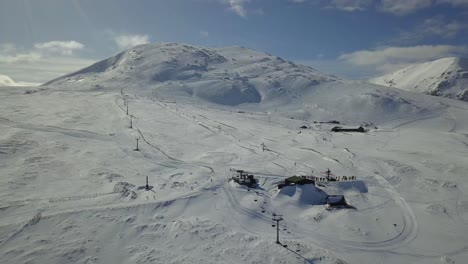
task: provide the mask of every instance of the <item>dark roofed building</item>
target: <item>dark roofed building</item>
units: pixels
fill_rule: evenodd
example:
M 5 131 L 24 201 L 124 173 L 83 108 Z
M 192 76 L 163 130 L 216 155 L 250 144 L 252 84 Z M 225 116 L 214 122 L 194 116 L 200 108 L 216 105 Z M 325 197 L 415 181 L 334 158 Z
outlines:
M 293 177 L 286 178 L 285 181 L 285 185 L 290 185 L 294 184 L 299 185 L 311 184 L 315 184 L 315 182 L 314 180 L 301 177 L 297 176 L 291 176 Z
M 361 126 L 358 128 L 344 128 L 340 126 L 337 126 L 333 127 L 331 131 L 336 132 L 366 132 L 364 128 Z

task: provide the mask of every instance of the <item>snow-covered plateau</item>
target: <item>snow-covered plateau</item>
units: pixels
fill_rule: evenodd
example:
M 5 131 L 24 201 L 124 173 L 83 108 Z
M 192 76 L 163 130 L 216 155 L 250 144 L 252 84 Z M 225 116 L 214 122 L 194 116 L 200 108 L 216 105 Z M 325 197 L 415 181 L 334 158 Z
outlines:
M 344 80 L 274 56 L 240 47 L 209 48 L 178 44 L 148 44 L 135 47 L 84 69 L 36 87 L 0 87 L 0 263 L 357 263 L 465 263 L 468 258 L 468 106 L 466 102 L 404 91 L 357 81 Z M 249 171 L 259 182 L 255 188 L 242 186 L 229 179 L 236 175 L 235 169 Z M 288 176 L 317 176 L 317 184 L 278 187 Z M 343 195 L 351 208 L 331 208 L 325 205 L 327 195 Z M 337 122 L 342 127 L 364 127 L 366 132 L 330 132 Z M 272 219 L 274 215 L 283 217 L 279 227 L 280 244 L 276 244 L 276 223 Z M 340 181 L 323 181 L 328 168 Z

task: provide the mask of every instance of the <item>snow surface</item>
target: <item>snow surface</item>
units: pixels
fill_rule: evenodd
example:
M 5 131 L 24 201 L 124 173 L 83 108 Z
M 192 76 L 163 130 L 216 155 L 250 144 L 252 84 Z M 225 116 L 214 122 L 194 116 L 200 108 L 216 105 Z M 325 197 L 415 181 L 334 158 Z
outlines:
M 405 68 L 401 69 L 389 74 L 371 79 L 369 81 L 376 84 L 404 89 L 409 91 L 441 96 L 468 101 L 468 59 L 464 58 L 450 57 L 424 63 L 411 65 Z
M 270 55 L 236 47 L 215 49 L 176 44 L 141 46 L 40 87 L 0 87 L 0 263 L 465 263 L 468 256 L 468 186 L 466 177 L 468 150 L 468 105 L 464 102 L 335 78 L 303 66 L 294 65 Z M 343 182 L 317 182 L 317 188 L 310 185 L 289 187 L 278 190 L 276 186 L 292 175 L 313 175 L 321 178 L 328 167 L 335 176 L 356 176 L 356 180 Z M 228 180 L 234 175 L 232 169 L 245 169 L 259 178 L 259 188 L 251 189 Z M 312 122 L 337 120 L 347 125 L 368 125 L 368 133 L 330 133 L 333 124 Z M 326 195 L 344 195 L 348 203 L 357 209 L 327 209 L 322 201 Z M 284 220 L 280 222 L 280 241 L 289 248 L 276 245 L 272 214 L 283 215 Z M 152 189 L 144 190 L 147 175 Z M 190 66 L 196 59 L 205 67 Z M 139 151 L 134 150 L 139 138 Z M 217 73 L 232 79 L 222 79 Z

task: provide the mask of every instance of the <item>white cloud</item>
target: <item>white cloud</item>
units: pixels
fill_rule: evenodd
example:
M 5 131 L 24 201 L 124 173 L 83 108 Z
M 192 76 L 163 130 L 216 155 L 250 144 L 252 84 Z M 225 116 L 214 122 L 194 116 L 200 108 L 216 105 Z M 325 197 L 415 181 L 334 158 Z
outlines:
M 379 9 L 384 12 L 391 13 L 397 15 L 406 15 L 417 11 L 423 9 L 433 6 L 443 4 L 448 4 L 454 6 L 459 6 L 468 5 L 468 0 L 382 0 Z
M 360 11 L 371 9 L 375 9 L 384 12 L 402 16 L 410 14 L 422 9 L 444 4 L 454 6 L 468 6 L 468 0 L 287 0 L 288 2 L 301 3 L 309 2 L 311 3 L 327 9 L 336 9 L 349 12 Z
M 245 4 L 251 1 L 249 0 L 228 0 L 227 3 L 228 3 L 230 7 L 229 9 L 238 15 L 244 18 L 246 18 L 247 14 L 247 9 L 246 11 Z
M 80 50 L 84 48 L 83 44 L 73 40 L 71 41 L 52 41 L 41 43 L 37 43 L 33 46 L 37 49 L 45 52 L 58 54 L 65 55 L 72 55 L 75 50 Z
M 411 29 L 406 31 L 401 32 L 399 38 L 391 42 L 396 43 L 404 43 L 408 44 L 413 43 L 417 43 L 423 40 L 433 38 L 441 38 L 448 39 L 453 38 L 463 33 L 468 29 L 468 25 L 464 22 L 459 21 L 455 20 L 448 20 L 443 16 L 439 15 L 424 20 L 423 22 Z
M 326 2 L 329 2 L 326 8 L 332 8 L 350 12 L 357 11 L 361 11 L 365 10 L 371 6 L 373 2 L 371 1 L 373 0 L 333 0 L 329 1 Z
M 209 37 L 209 32 L 207 31 L 202 30 L 199 32 L 200 36 L 205 37 Z
M 58 41 L 50 41 L 52 42 L 39 43 L 35 45 L 33 49 L 26 49 L 22 47 L 18 47 L 12 44 L 0 44 L 0 74 L 7 75 L 16 80 L 15 84 L 25 84 L 42 83 L 90 65 L 96 61 L 93 60 L 80 58 L 73 55 L 73 50 L 77 50 L 80 45 L 68 45 L 54 44 Z
M 41 54 L 37 52 L 29 51 L 30 52 L 18 53 L 9 54 L 7 53 L 0 53 L 0 63 L 14 63 L 23 62 L 27 63 L 28 62 L 32 62 L 40 60 L 42 58 L 42 54 Z
M 450 4 L 454 6 L 457 6 L 468 5 L 468 0 L 437 0 L 437 3 L 446 3 Z
M 150 39 L 149 35 L 144 34 L 146 35 L 120 35 L 113 38 L 115 42 L 119 48 L 120 49 L 128 49 L 137 45 L 146 44 L 150 42 L 149 39 Z
M 461 30 L 466 29 L 468 25 L 454 20 L 448 21 L 441 16 L 437 16 L 432 18 L 426 19 L 423 23 L 418 29 L 424 33 L 431 35 L 438 36 L 445 38 L 449 38 L 453 37 L 458 34 Z
M 351 12 L 356 11 L 363 11 L 368 9 L 372 7 L 374 4 L 373 0 L 288 0 L 289 2 L 298 3 L 303 3 L 308 2 L 314 5 L 327 9 L 337 9 L 343 11 Z
M 3 43 L 1 44 L 0 45 L 0 53 L 8 53 L 15 52 L 16 50 L 16 46 L 14 44 L 10 43 Z
M 380 7 L 380 10 L 384 12 L 391 13 L 397 15 L 406 15 L 414 12 L 421 9 L 429 7 L 433 4 L 433 0 L 382 0 Z
M 438 45 L 419 45 L 421 46 L 401 47 L 383 47 L 372 50 L 363 50 L 341 55 L 338 60 L 340 60 L 356 66 L 367 67 L 372 67 L 381 72 L 384 73 L 397 69 L 410 64 L 429 61 L 445 57 L 456 56 L 466 56 L 468 53 L 468 46 Z
M 36 61 L 9 63 L 4 63 L 0 62 L 0 73 L 5 74 L 16 80 L 17 83 L 43 83 L 64 75 L 78 70 L 91 65 L 96 61 L 94 60 L 68 56 L 50 56 L 48 57 L 43 57 Z
M 4 44 L 0 44 L 0 63 L 9 63 L 26 62 L 30 62 L 39 60 L 42 56 L 40 52 L 34 51 L 30 51 L 18 50 L 16 46 L 14 44 L 8 43 L 2 43 Z

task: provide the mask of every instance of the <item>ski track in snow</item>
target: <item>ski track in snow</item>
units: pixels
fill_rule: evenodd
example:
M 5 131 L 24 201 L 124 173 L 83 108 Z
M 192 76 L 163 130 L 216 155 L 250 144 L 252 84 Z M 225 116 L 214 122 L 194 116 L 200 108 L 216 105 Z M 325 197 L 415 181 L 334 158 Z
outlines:
M 84 139 L 96 140 L 103 141 L 110 141 L 112 140 L 111 136 L 83 130 L 71 129 L 52 126 L 46 125 L 41 125 L 29 123 L 18 122 L 14 121 L 1 117 L 0 118 L 0 123 L 12 127 L 33 130 L 44 132 L 54 133 L 58 133 L 73 137 Z
M 186 162 L 179 159 L 177 159 L 169 155 L 160 148 L 157 146 L 148 141 L 144 136 L 144 135 L 139 128 L 134 127 L 133 129 L 137 131 L 141 138 L 147 145 L 161 153 L 164 156 L 171 161 L 169 166 L 176 168 L 176 166 L 186 166 L 188 165 L 189 167 L 194 166 L 203 167 L 201 168 L 208 169 L 212 174 L 214 173 L 214 169 L 210 166 L 205 164 L 193 163 Z M 115 103 L 118 107 L 123 113 L 126 113 L 126 109 L 125 109 L 118 104 L 118 96 L 115 100 Z M 145 155 L 149 158 L 152 158 L 147 154 L 143 154 Z M 145 153 L 144 149 L 139 152 Z M 127 136 L 132 137 L 128 134 L 127 132 Z
M 452 122 L 453 120 L 453 125 L 450 129 L 449 132 L 451 133 L 456 132 L 458 124 L 458 120 L 457 119 L 450 110 L 450 108 L 447 108 L 447 112 L 451 117 Z

